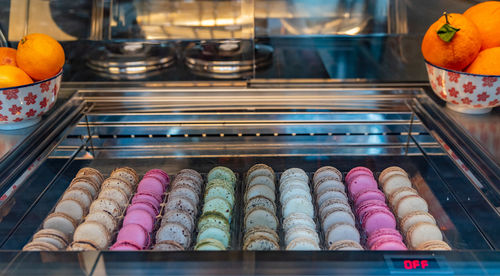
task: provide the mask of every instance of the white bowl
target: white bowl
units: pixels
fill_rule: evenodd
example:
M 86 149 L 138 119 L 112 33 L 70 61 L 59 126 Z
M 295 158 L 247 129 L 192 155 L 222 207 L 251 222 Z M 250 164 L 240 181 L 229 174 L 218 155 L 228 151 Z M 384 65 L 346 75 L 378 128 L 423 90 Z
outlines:
M 40 117 L 52 108 L 57 98 L 61 83 L 62 75 L 62 69 L 57 75 L 51 78 L 26 85 L 0 89 L 0 130 L 8 130 L 24 128 L 34 125 L 40 121 Z
M 431 87 L 437 96 L 447 102 L 447 107 L 458 112 L 470 114 L 482 114 L 490 112 L 492 108 L 500 105 L 500 76 L 492 75 L 486 75 L 472 74 L 443 68 L 432 64 L 426 61 L 426 66 Z

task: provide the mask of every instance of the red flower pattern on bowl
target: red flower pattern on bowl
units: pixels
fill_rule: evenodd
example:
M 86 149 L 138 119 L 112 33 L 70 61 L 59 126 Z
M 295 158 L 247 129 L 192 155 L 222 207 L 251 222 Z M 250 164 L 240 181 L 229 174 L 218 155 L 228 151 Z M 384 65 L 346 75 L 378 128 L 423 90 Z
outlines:
M 447 107 L 463 113 L 475 113 L 477 114 L 489 112 L 492 108 L 500 105 L 500 76 L 472 74 L 443 68 L 434 65 L 426 61 L 426 67 L 430 84 L 435 94 L 443 100 L 447 102 Z
M 54 104 L 57 98 L 62 77 L 62 70 L 55 76 L 45 80 L 26 85 L 0 89 L 0 130 L 16 129 L 28 127 L 34 125 L 40 120 L 40 116 L 46 113 Z

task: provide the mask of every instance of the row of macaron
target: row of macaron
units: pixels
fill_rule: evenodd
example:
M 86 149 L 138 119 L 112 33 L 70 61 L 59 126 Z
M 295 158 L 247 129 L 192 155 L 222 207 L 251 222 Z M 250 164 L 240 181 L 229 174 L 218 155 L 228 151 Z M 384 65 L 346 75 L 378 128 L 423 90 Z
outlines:
M 150 244 L 150 236 L 154 229 L 160 210 L 160 206 L 163 201 L 164 194 L 170 181 L 168 174 L 159 169 L 154 169 L 147 172 L 138 184 L 137 191 L 132 198 L 131 202 L 128 206 L 115 242 L 109 249 L 113 251 L 129 251 L 142 250 L 148 248 Z M 109 233 L 115 233 L 113 231 Z
M 425 199 L 420 196 L 418 192 L 413 186 L 408 173 L 403 169 L 396 166 L 386 168 L 379 174 L 379 185 L 387 197 L 389 203 L 399 223 L 399 227 L 409 248 L 416 250 L 451 250 L 451 247 L 443 240 L 443 236 L 441 231 L 437 225 L 435 218 L 428 212 L 429 207 Z M 386 239 L 391 239 L 387 236 Z

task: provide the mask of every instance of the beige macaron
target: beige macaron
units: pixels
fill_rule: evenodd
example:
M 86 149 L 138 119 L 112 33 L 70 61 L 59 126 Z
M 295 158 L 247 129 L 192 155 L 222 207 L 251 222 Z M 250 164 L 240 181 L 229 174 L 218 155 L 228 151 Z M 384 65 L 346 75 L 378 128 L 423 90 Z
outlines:
M 56 212 L 51 214 L 44 220 L 43 225 L 43 229 L 54 229 L 59 231 L 63 233 L 68 236 L 71 236 L 74 232 L 74 231 L 77 226 L 77 222 L 70 216 L 64 213 L 58 213 Z
M 414 249 L 417 248 L 424 242 L 432 240 L 442 240 L 443 238 L 441 231 L 436 225 L 431 223 L 425 222 L 418 222 L 409 229 L 406 234 L 406 240 L 409 247 Z
M 394 211 L 398 218 L 401 219 L 405 217 L 408 214 L 415 211 L 421 211 L 428 212 L 428 205 L 426 201 L 421 197 L 418 195 L 408 195 L 403 197 L 399 200 L 394 208 Z
M 399 175 L 406 176 L 408 179 L 408 175 L 407 172 L 403 169 L 399 167 L 395 166 L 391 166 L 383 170 L 380 174 L 378 178 L 379 183 L 384 183 L 390 176 L 395 175 Z
M 68 245 L 68 236 L 62 232 L 58 230 L 54 229 L 40 229 L 33 237 L 33 241 L 41 241 L 50 243 L 57 247 L 59 249 L 63 249 L 67 247 Z
M 122 189 L 111 187 L 104 187 L 100 192 L 98 196 L 98 198 L 110 198 L 115 200 L 119 205 L 122 210 L 128 205 L 129 201 L 127 194 L 124 193 Z
M 32 241 L 24 246 L 22 250 L 25 251 L 57 251 L 60 249 L 59 248 L 52 244 L 48 242 L 44 241 Z
M 440 240 L 428 240 L 430 241 L 423 242 L 415 249 L 417 250 L 436 251 L 447 251 L 452 250 L 450 246 L 445 242 Z
M 72 251 L 97 251 L 98 249 L 97 244 L 96 246 L 93 242 L 87 241 L 74 241 L 68 246 L 67 250 Z
M 139 181 L 139 177 L 134 169 L 127 167 L 120 167 L 122 168 L 117 168 L 113 170 L 110 176 L 112 178 L 118 178 L 126 181 L 133 186 L 135 186 Z
M 97 211 L 90 213 L 86 216 L 85 221 L 86 222 L 97 222 L 101 224 L 106 227 L 107 231 L 111 234 L 117 229 L 118 225 L 116 218 L 114 217 L 109 213 L 105 211 Z
M 78 201 L 83 204 L 87 210 L 90 206 L 93 200 L 92 195 L 87 189 L 76 187 L 71 187 L 69 188 L 68 188 L 64 194 L 63 193 L 62 199 L 74 199 Z
M 105 179 L 101 172 L 96 169 L 90 167 L 86 167 L 81 169 L 80 169 L 76 175 L 76 177 L 82 177 L 82 176 L 86 177 L 90 177 L 94 179 L 97 184 L 98 182 L 99 186 L 104 180 Z
M 133 187 L 130 183 L 125 180 L 124 180 L 117 178 L 107 178 L 102 184 L 101 189 L 110 188 L 116 188 L 120 189 L 129 197 L 132 195 L 133 191 Z
M 392 207 L 393 208 L 394 208 L 402 197 L 409 195 L 419 195 L 417 191 L 414 189 L 410 187 L 401 187 L 396 189 L 387 197 L 389 202 Z
M 92 203 L 90 209 L 90 213 L 98 212 L 99 211 L 103 211 L 107 212 L 116 218 L 117 217 L 121 214 L 121 209 L 119 205 L 114 199 L 108 198 L 98 198 Z
M 92 242 L 96 245 L 98 249 L 102 250 L 107 248 L 111 238 L 109 233 L 106 229 L 106 227 L 101 224 L 97 222 L 92 221 L 88 221 L 81 224 L 77 227 L 73 236 L 73 241 L 88 241 Z
M 64 199 L 58 202 L 55 208 L 54 212 L 64 213 L 70 216 L 78 223 L 83 219 L 87 212 L 87 210 L 81 202 L 76 199 L 70 199 Z
M 384 182 L 379 182 L 385 195 L 388 196 L 392 194 L 395 190 L 401 187 L 412 187 L 412 185 L 410 179 L 406 176 L 399 174 L 395 174 L 388 176 Z
M 273 183 L 275 179 L 275 174 L 273 169 L 270 167 L 264 164 L 256 164 L 249 169 L 246 174 L 246 183 L 248 183 L 254 178 L 258 176 L 266 176 L 272 180 Z
M 411 227 L 417 223 L 422 222 L 426 222 L 431 223 L 436 225 L 436 221 L 434 217 L 430 214 L 428 212 L 422 211 L 415 211 L 409 213 L 401 219 L 399 223 L 400 227 L 401 230 L 404 235 L 406 235 L 406 233 Z
M 73 179 L 69 186 L 71 188 L 75 187 L 80 188 L 86 189 L 92 195 L 92 199 L 96 197 L 99 190 L 99 185 L 94 178 L 83 176 L 81 177 L 77 177 Z

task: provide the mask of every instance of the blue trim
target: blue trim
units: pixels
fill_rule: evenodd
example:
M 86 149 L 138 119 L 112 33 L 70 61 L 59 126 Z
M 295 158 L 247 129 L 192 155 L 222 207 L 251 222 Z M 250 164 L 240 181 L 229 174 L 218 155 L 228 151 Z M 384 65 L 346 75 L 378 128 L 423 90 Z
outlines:
M 425 63 L 434 67 L 450 72 L 452 72 L 460 74 L 468 75 L 472 76 L 485 77 L 493 77 L 500 78 L 500 75 L 489 75 L 475 74 L 449 69 L 444 68 L 433 64 L 424 59 Z
M 11 87 L 5 88 L 1 88 L 0 91 L 14 89 L 22 88 L 30 86 L 35 86 L 39 84 L 44 83 L 44 82 L 52 80 L 60 76 L 63 72 L 63 70 L 60 70 L 60 72 L 54 76 L 48 79 L 43 80 L 29 84 L 18 86 Z

